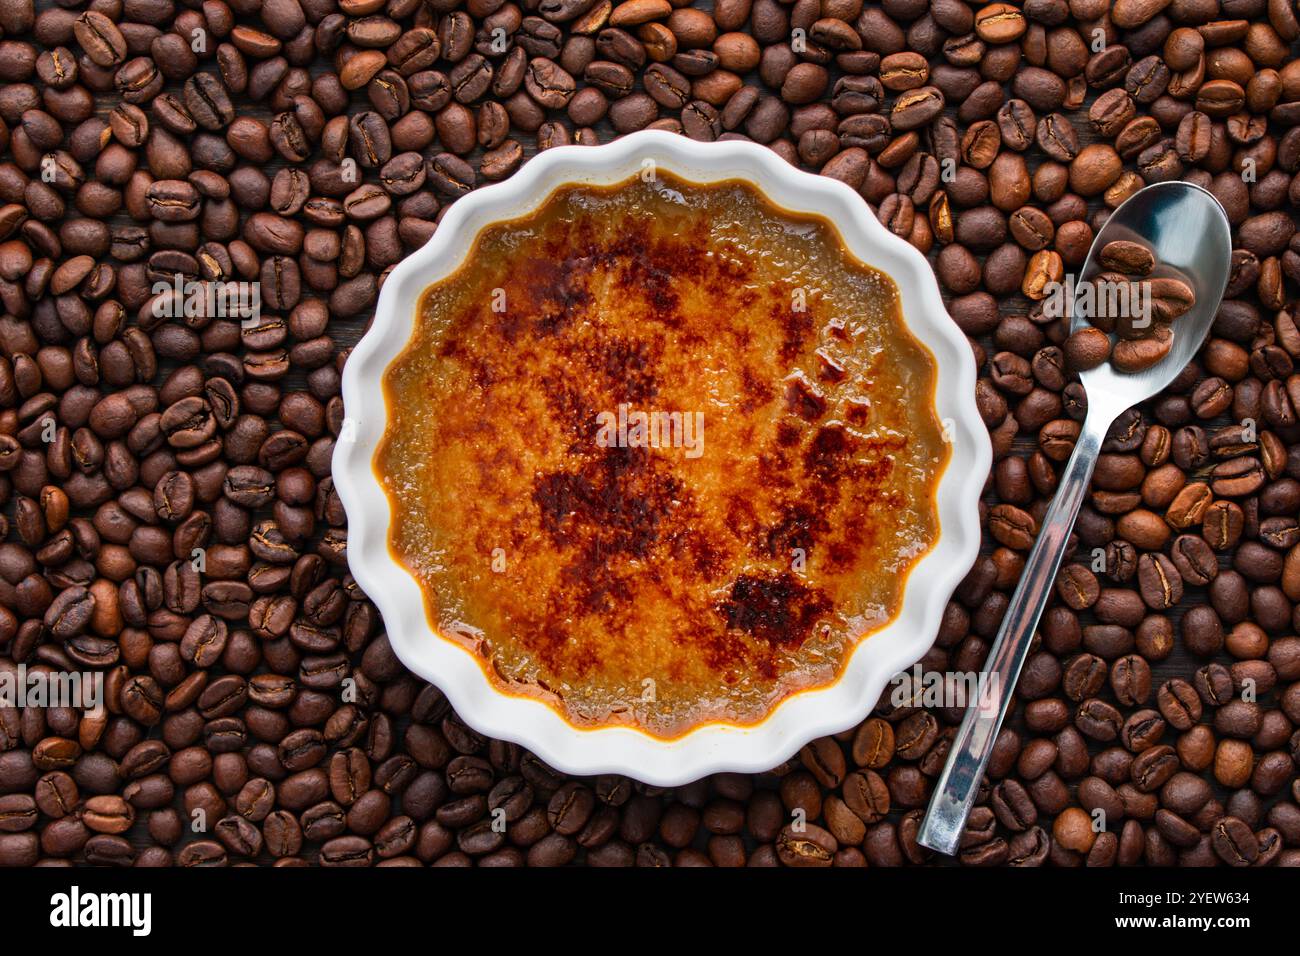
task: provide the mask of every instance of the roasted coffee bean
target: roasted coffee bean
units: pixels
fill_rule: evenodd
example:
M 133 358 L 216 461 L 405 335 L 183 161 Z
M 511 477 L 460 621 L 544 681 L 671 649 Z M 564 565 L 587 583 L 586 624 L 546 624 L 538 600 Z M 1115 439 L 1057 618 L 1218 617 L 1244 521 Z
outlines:
M 1099 329 L 1087 327 L 1077 330 L 1068 337 L 1062 347 L 1066 361 L 1071 369 L 1077 371 L 1085 371 L 1096 367 L 1107 361 L 1111 355 L 1112 347 L 1108 336 Z
M 1165 326 L 1157 326 L 1151 335 L 1138 339 L 1122 339 L 1114 344 L 1111 360 L 1117 369 L 1123 372 L 1139 372 L 1154 365 L 1165 357 L 1172 347 L 1174 332 Z
M 819 826 L 808 824 L 796 831 L 794 827 L 785 827 L 778 836 L 776 842 L 777 856 L 784 865 L 798 867 L 822 867 L 832 865 L 834 853 L 838 848 L 838 841 L 828 832 Z
M 1154 255 L 1147 247 L 1137 242 L 1126 240 L 1115 240 L 1106 244 L 1100 251 L 1099 260 L 1103 268 L 1130 275 L 1145 276 L 1150 274 L 1155 264 Z
M 1156 610 L 1167 609 L 1176 605 L 1183 597 L 1183 579 L 1173 561 L 1163 554 L 1145 554 L 1138 560 L 1138 577 L 1142 598 L 1151 609 Z
M 894 129 L 904 131 L 918 128 L 927 124 L 943 110 L 945 99 L 943 93 L 934 87 L 928 85 L 904 92 L 897 98 L 890 117 Z

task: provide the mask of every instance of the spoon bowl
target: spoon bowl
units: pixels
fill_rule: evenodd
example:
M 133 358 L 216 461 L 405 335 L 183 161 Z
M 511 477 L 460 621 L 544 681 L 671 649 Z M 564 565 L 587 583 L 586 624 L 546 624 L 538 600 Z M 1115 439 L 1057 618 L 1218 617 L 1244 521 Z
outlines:
M 1119 371 L 1108 361 L 1079 375 L 1088 397 L 1089 409 L 1100 404 L 1111 420 L 1133 405 L 1150 398 L 1169 385 L 1197 353 L 1211 326 L 1229 279 L 1232 246 L 1229 223 L 1221 206 L 1211 193 L 1190 183 L 1171 181 L 1145 187 L 1119 206 L 1096 236 L 1079 275 L 1079 289 L 1103 270 L 1099 262 L 1100 250 L 1114 240 L 1128 240 L 1143 243 L 1153 251 L 1157 264 L 1152 277 L 1177 277 L 1191 285 L 1197 299 L 1189 311 L 1173 321 L 1173 343 L 1167 356 L 1147 369 L 1131 373 Z M 1071 327 L 1073 332 L 1089 324 L 1075 308 Z

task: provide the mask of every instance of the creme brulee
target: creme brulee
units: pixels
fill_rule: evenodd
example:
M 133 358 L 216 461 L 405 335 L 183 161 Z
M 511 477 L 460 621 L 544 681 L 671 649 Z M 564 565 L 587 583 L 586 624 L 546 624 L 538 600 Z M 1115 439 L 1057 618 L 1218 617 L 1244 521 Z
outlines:
M 695 185 L 662 173 L 611 187 L 564 186 L 535 215 L 485 228 L 461 269 L 423 294 L 411 340 L 383 375 L 389 420 L 374 462 L 393 514 L 389 546 L 420 584 L 434 628 L 478 656 L 494 686 L 541 698 L 577 726 L 629 725 L 668 739 L 706 722 L 756 723 L 794 692 L 835 681 L 855 643 L 898 613 L 905 576 L 938 536 L 934 492 L 948 453 L 934 407 L 935 360 L 901 323 L 897 288 L 889 277 L 852 259 L 827 221 L 779 210 L 744 182 Z

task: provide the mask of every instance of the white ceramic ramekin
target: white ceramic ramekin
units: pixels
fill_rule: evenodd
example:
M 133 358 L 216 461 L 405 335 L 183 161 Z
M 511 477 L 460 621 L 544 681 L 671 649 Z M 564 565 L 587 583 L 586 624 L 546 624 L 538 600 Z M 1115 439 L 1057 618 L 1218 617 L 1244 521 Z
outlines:
M 889 679 L 919 660 L 932 645 L 947 600 L 976 557 L 980 539 L 978 500 L 990 466 L 992 448 L 974 403 L 976 371 L 971 348 L 945 311 L 931 267 L 916 249 L 884 229 L 860 196 L 842 182 L 797 170 L 768 149 L 748 142 L 701 143 L 666 132 L 645 130 L 598 147 L 566 146 L 538 154 L 507 181 L 478 189 L 454 203 L 427 244 L 401 262 L 385 280 L 372 326 L 347 360 L 342 385 L 348 422 L 333 457 L 333 478 L 349 519 L 348 558 L 352 574 L 381 611 L 394 652 L 410 670 L 440 687 L 463 720 L 483 734 L 520 743 L 558 769 L 572 774 L 621 773 L 660 786 L 678 785 L 720 771 L 761 772 L 781 762 L 808 741 L 852 727 L 870 712 Z M 888 625 L 860 642 L 837 683 L 788 697 L 761 723 L 745 727 L 710 723 L 671 741 L 628 728 L 576 729 L 544 702 L 497 691 L 469 651 L 434 633 L 416 580 L 393 558 L 388 545 L 390 509 L 372 463 L 387 417 L 380 376 L 408 341 L 421 292 L 459 267 L 483 226 L 531 213 L 563 183 L 613 184 L 640 172 L 649 161 L 694 183 L 740 178 L 753 182 L 776 205 L 792 211 L 817 214 L 835 223 L 847 249 L 862 261 L 891 275 L 900 290 L 903 319 L 938 362 L 937 412 L 951 441 L 951 456 L 937 490 L 939 540 L 909 574 L 899 615 Z

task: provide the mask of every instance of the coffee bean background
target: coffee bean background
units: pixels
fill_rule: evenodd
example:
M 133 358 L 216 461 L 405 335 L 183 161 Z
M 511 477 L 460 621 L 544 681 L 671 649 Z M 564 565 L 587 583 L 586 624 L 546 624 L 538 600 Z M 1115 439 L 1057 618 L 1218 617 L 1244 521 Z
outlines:
M 664 0 L 91 0 L 0 0 L 0 656 L 4 666 L 104 672 L 109 713 L 100 721 L 66 708 L 0 708 L 0 864 L 842 865 L 936 863 L 913 839 L 960 710 L 880 705 L 861 726 L 813 743 L 767 775 L 726 774 L 667 791 L 615 777 L 566 779 L 514 745 L 482 739 L 393 657 L 377 613 L 346 572 L 346 521 L 329 478 L 330 451 L 343 423 L 338 371 L 369 318 L 384 272 L 434 231 L 441 211 L 475 186 L 507 177 L 539 149 L 657 126 L 700 139 L 748 137 L 861 191 L 889 228 L 930 255 L 954 318 L 971 339 L 981 368 L 976 400 L 997 459 L 985 497 L 986 549 L 948 607 L 926 669 L 978 671 L 1084 415 L 1084 396 L 1064 366 L 1064 328 L 1042 316 L 1047 284 L 1079 266 L 1107 212 L 1144 183 L 1183 178 L 1213 190 L 1235 226 L 1234 276 L 1208 344 L 1168 391 L 1116 423 L 1077 527 L 1077 556 L 1064 569 L 958 858 L 967 865 L 1300 864 L 1300 640 L 1295 636 L 1300 588 L 1300 334 L 1294 313 L 1300 258 L 1294 211 L 1300 196 L 1300 20 L 1290 0 L 1026 0 L 1023 5 L 936 0 L 718 0 L 689 7 Z M 228 319 L 157 318 L 151 285 L 175 277 L 260 281 L 264 320 L 250 329 Z

